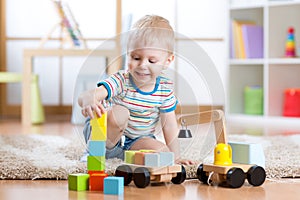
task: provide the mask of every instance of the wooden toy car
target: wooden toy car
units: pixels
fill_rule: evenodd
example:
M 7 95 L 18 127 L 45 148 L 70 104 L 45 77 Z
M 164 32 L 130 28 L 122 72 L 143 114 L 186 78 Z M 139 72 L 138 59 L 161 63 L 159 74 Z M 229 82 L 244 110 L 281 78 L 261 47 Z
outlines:
M 217 144 L 214 150 L 214 164 L 202 164 L 198 167 L 197 172 L 197 177 L 202 183 L 208 184 L 211 182 L 215 182 L 222 186 L 228 186 L 232 188 L 237 188 L 241 187 L 244 183 L 246 178 L 250 184 L 254 186 L 259 186 L 263 184 L 266 178 L 266 174 L 264 168 L 256 165 L 246 164 L 232 163 L 232 151 L 231 146 L 227 143 L 225 125 L 224 115 L 223 111 L 219 110 L 210 111 L 201 113 L 183 116 L 178 120 L 184 121 L 186 125 L 190 125 L 202 123 L 214 122 L 214 126 L 216 135 Z
M 118 166 L 115 172 L 115 176 L 124 177 L 124 184 L 125 186 L 129 184 L 133 180 L 135 184 L 138 188 L 143 188 L 147 187 L 150 183 L 151 182 L 171 182 L 175 184 L 180 184 L 185 181 L 186 177 L 186 172 L 184 167 L 180 165 L 165 166 L 159 167 L 151 167 L 142 165 L 128 164 L 125 164 Z
M 244 183 L 246 178 L 250 184 L 254 186 L 259 186 L 263 184 L 265 180 L 266 176 L 265 170 L 261 166 L 253 165 L 246 165 L 233 163 L 232 165 L 228 166 L 221 166 L 210 164 L 202 164 L 198 167 L 197 172 L 197 176 L 200 181 L 205 184 L 209 184 L 211 181 L 218 182 L 219 182 L 220 185 L 229 187 L 233 188 L 237 188 L 241 187 Z M 209 179 L 209 174 L 212 173 L 210 180 Z

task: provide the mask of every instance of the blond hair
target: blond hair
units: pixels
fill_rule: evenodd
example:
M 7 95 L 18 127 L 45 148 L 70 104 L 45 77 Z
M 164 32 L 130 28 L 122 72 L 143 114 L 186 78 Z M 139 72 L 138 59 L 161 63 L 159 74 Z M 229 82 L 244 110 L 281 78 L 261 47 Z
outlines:
M 174 44 L 175 38 L 173 29 L 170 24 L 168 20 L 162 17 L 155 15 L 146 15 L 140 19 L 132 26 L 132 30 L 129 33 L 127 48 L 128 51 L 131 51 L 137 48 L 155 48 L 165 50 L 172 54 L 174 50 Z

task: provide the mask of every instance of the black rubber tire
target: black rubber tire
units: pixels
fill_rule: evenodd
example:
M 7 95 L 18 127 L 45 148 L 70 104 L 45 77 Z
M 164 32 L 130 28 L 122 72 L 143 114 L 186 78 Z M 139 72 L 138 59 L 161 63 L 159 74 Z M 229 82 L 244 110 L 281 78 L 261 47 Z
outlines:
M 133 177 L 135 185 L 139 188 L 143 188 L 147 187 L 150 183 L 150 173 L 148 169 L 144 167 L 139 167 L 134 170 L 134 177 Z
M 238 188 L 242 186 L 244 184 L 245 180 L 245 175 L 244 171 L 240 168 L 232 168 L 227 172 L 226 177 L 226 182 L 229 187 L 234 188 Z
M 124 177 L 124 186 L 125 186 L 129 185 L 132 180 L 133 175 L 132 170 L 128 165 L 121 165 L 119 166 L 118 166 L 115 172 L 115 176 L 120 177 Z
M 253 166 L 248 170 L 247 175 L 247 179 L 250 184 L 254 186 L 259 186 L 263 184 L 265 180 L 266 176 L 266 172 L 265 172 L 264 168 L 263 168 L 259 166 L 255 165 Z
M 171 180 L 172 183 L 175 184 L 179 184 L 183 183 L 186 179 L 186 171 L 184 166 L 181 166 L 181 172 L 178 172 L 176 177 L 173 177 Z
M 203 169 L 203 164 L 200 164 L 197 170 L 197 177 L 199 180 L 200 181 L 205 184 L 207 184 L 208 178 L 208 176 L 207 176 L 205 171 Z

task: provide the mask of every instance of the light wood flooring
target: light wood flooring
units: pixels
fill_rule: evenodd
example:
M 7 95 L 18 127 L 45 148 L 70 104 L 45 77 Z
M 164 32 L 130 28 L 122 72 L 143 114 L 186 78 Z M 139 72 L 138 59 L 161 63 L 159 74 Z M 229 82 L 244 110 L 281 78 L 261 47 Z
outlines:
M 191 200 L 195 199 L 216 200 L 231 200 L 250 199 L 261 200 L 268 199 L 272 200 L 287 199 L 291 200 L 296 199 L 300 199 L 300 179 L 285 179 L 280 181 L 273 181 L 267 180 L 261 187 L 253 187 L 245 183 L 244 186 L 238 189 L 232 189 L 213 186 L 209 186 L 202 184 L 197 180 L 186 180 L 183 184 L 179 185 L 168 184 L 154 185 L 148 187 L 144 189 L 138 189 L 133 184 L 125 187 L 124 195 L 119 196 L 109 195 L 104 195 L 100 192 L 95 192 L 85 191 L 81 192 L 69 191 L 67 181 L 47 180 L 0 180 L 0 200 L 25 200 L 40 199 L 47 200 L 51 199 L 55 200 L 72 199 L 88 200 L 101 199 L 109 200 L 114 199 L 147 200 L 145 199 L 165 200 L 170 199 L 174 200 L 179 199 L 186 199 Z M 22 127 L 19 119 L 2 119 L 0 121 L 0 134 L 25 134 L 36 133 L 45 134 L 66 135 L 79 130 L 78 127 L 70 124 L 69 119 L 54 118 L 54 119 L 47 119 L 47 123 L 37 126 L 26 128 Z

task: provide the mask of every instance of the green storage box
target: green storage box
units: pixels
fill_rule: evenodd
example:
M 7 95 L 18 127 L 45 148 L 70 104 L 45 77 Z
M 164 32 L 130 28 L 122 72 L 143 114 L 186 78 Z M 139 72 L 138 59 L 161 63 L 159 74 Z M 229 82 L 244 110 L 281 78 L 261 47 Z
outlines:
M 263 113 L 263 90 L 261 86 L 246 86 L 244 90 L 244 112 L 245 114 L 258 115 L 262 115 Z

